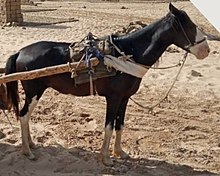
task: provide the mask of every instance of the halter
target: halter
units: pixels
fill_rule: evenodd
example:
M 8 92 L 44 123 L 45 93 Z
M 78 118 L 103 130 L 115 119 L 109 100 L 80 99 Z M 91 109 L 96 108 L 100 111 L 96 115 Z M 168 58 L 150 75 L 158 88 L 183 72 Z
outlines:
M 182 25 L 178 18 L 174 15 L 172 14 L 175 20 L 180 27 L 185 37 L 189 44 L 184 47 L 185 50 L 189 52 L 190 52 L 190 48 L 199 44 L 205 41 L 206 39 L 206 37 L 202 37 L 204 38 L 198 41 L 192 42 L 191 42 L 189 38 Z

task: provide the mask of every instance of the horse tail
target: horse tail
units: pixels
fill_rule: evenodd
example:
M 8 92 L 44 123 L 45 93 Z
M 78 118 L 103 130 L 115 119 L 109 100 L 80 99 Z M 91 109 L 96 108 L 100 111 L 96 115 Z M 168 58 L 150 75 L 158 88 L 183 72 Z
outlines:
M 6 83 L 7 96 L 8 102 L 13 109 L 16 116 L 18 117 L 19 115 L 19 102 L 18 85 L 18 81 L 14 81 Z M 16 61 L 19 54 L 19 52 L 15 54 L 10 56 L 7 61 L 6 64 L 5 71 L 5 75 L 12 74 L 12 73 L 16 73 Z

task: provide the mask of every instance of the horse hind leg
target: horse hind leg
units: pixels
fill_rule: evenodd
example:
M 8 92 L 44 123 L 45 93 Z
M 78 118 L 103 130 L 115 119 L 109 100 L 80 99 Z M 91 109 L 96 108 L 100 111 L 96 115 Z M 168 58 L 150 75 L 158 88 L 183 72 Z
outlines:
M 121 141 L 123 130 L 124 122 L 124 118 L 126 110 L 126 107 L 128 102 L 128 98 L 124 98 L 121 102 L 121 104 L 117 115 L 115 127 L 116 135 L 114 147 L 113 155 L 117 157 L 119 157 L 123 159 L 125 159 L 129 158 L 129 155 L 125 152 L 123 150 L 121 146 Z
M 27 97 L 25 101 L 24 107 L 22 109 L 20 113 L 20 123 L 21 127 L 22 143 L 22 153 L 28 157 L 28 158 L 32 160 L 36 158 L 35 157 L 31 151 L 30 147 L 31 148 L 35 147 L 35 146 L 32 140 L 30 133 L 29 122 L 31 114 L 33 111 L 35 106 L 36 106 L 39 99 L 39 97 L 37 100 L 37 96 L 32 97 L 34 98 L 29 98 Z

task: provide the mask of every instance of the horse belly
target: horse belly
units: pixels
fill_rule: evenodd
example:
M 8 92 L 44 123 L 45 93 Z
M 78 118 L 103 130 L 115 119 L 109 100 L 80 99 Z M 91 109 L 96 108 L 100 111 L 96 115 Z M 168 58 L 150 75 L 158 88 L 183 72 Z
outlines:
M 126 74 L 117 74 L 117 76 L 109 77 L 104 78 L 96 80 L 95 84 L 96 88 L 96 90 L 100 96 L 111 96 L 114 94 L 120 96 L 130 97 L 132 95 L 136 93 L 139 87 L 141 80 L 142 79 Z
M 63 74 L 55 75 L 47 77 L 47 81 L 46 82 L 48 83 L 48 87 L 50 87 L 56 90 L 61 93 L 65 94 L 69 94 L 77 96 L 86 96 L 90 95 L 90 84 L 88 83 L 77 85 L 75 85 L 75 82 L 73 78 L 72 79 L 70 73 L 65 73 Z

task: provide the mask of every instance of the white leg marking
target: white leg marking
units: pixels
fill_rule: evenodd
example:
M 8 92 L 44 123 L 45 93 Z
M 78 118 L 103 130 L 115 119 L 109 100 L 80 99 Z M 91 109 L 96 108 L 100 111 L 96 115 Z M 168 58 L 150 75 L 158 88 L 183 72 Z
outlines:
M 121 127 L 121 130 L 116 131 L 116 136 L 114 148 L 114 151 L 117 152 L 121 150 L 121 139 L 123 130 Z
M 123 131 L 123 127 L 121 127 L 121 130 L 116 131 L 116 136 L 114 148 L 114 155 L 117 157 L 121 157 L 119 158 L 125 159 L 129 157 L 129 155 L 122 150 L 121 145 L 121 140 Z
M 113 130 L 112 129 L 110 124 L 106 126 L 105 131 L 104 139 L 103 144 L 101 150 L 101 157 L 103 164 L 110 166 L 114 164 L 113 163 L 110 158 L 109 150 L 110 142 L 112 135 Z
M 28 156 L 29 159 L 35 159 L 35 157 L 32 153 L 30 149 L 30 144 L 33 148 L 34 143 L 33 143 L 30 135 L 29 122 L 30 117 L 32 112 L 34 108 L 37 104 L 38 101 L 36 100 L 36 96 L 32 98 L 32 101 L 30 105 L 29 106 L 28 111 L 26 115 L 22 117 L 20 117 L 21 130 L 22 138 L 22 150 L 24 154 Z

